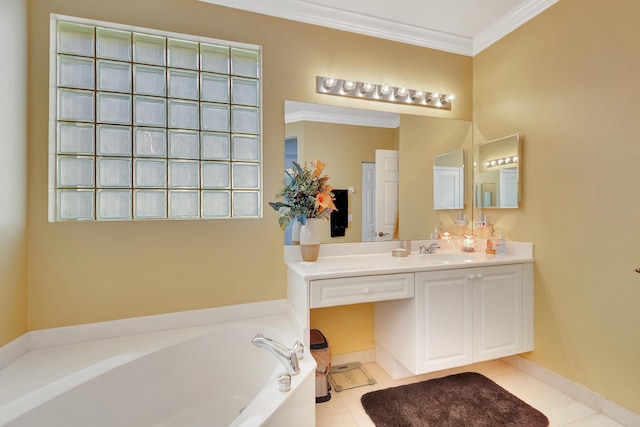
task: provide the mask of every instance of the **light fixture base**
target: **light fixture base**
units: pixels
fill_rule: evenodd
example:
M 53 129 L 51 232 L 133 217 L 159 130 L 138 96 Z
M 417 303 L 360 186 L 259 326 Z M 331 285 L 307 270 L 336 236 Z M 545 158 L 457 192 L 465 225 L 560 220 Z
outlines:
M 347 97 L 409 105 L 440 109 L 450 111 L 452 107 L 452 102 L 455 97 L 451 94 L 444 94 L 437 92 L 429 92 L 422 90 L 409 89 L 402 87 L 396 87 L 385 84 L 380 84 L 369 82 L 363 82 L 320 76 L 316 76 L 316 89 L 317 93 Z

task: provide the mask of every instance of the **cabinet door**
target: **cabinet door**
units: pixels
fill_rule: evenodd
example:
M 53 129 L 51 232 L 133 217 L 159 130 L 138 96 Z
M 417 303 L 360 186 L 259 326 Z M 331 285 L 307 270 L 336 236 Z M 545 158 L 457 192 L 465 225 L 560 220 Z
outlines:
M 472 362 L 472 293 L 470 275 L 472 270 L 463 269 L 434 272 L 416 273 L 415 305 L 416 327 L 416 365 L 415 370 L 417 374 L 468 364 Z
M 505 265 L 477 268 L 473 270 L 472 281 L 474 304 L 474 361 L 482 361 L 519 353 L 523 351 L 523 328 L 522 265 Z

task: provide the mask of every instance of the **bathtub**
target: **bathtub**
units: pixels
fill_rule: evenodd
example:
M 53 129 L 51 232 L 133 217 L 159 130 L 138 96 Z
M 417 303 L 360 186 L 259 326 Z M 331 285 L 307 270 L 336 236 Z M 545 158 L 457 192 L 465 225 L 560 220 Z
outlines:
M 250 341 L 258 332 L 291 347 L 297 338 L 286 315 L 276 315 L 248 320 L 218 323 L 65 345 L 33 350 L 0 371 L 0 426 L 14 427 L 133 426 L 193 427 L 312 426 L 315 422 L 315 363 L 307 348 L 300 364 L 301 373 L 292 377 L 292 389 L 286 393 L 278 390 L 277 377 L 286 370 L 270 352 L 252 345 Z

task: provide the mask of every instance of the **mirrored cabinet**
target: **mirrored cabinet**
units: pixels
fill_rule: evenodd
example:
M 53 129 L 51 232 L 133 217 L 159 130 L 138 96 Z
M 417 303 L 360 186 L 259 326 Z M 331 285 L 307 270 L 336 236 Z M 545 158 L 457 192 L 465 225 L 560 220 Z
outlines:
M 520 138 L 518 134 L 509 136 L 479 144 L 474 146 L 474 208 L 518 208 L 521 195 L 520 179 L 521 149 Z

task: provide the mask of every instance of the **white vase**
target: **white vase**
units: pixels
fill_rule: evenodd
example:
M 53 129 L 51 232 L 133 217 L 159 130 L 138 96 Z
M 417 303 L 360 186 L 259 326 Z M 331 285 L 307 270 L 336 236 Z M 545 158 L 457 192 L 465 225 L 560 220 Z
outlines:
M 306 223 L 301 226 L 300 231 L 300 242 L 301 254 L 304 261 L 312 262 L 317 260 L 320 247 L 320 241 L 317 226 L 317 219 L 313 218 L 307 218 Z
M 300 243 L 300 232 L 302 224 L 296 219 L 295 218 L 292 227 L 292 244 L 295 245 L 299 245 Z

